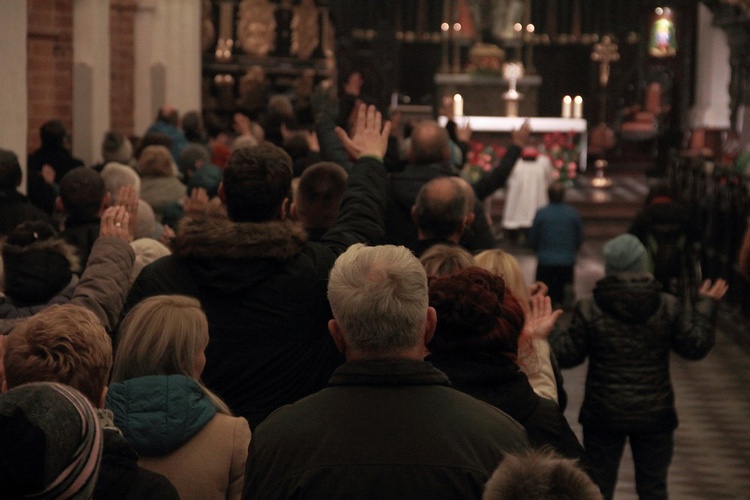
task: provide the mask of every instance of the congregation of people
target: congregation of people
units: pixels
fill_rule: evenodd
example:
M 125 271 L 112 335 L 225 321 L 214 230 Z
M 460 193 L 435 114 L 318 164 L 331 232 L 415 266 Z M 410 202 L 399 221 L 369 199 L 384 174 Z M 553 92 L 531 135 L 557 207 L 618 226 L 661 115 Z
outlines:
M 630 231 L 604 245 L 605 273 L 589 297 L 572 300 L 569 293 L 583 236 L 581 218 L 565 200 L 565 187 L 549 175 L 528 122 L 510 135 L 507 150 L 492 171 L 472 183 L 461 172 L 466 137 L 429 119 L 411 125 L 407 140 L 379 110 L 357 98 L 358 89 L 320 84 L 305 102 L 274 94 L 263 109 L 222 119 L 164 105 L 142 138 L 111 131 L 103 138 L 100 161 L 90 166 L 70 155 L 68 132 L 60 120 L 50 119 L 40 129 L 41 147 L 28 156 L 26 194 L 20 162 L 12 151 L 0 150 L 0 219 L 2 294 L 0 301 L 0 492 L 4 498 L 198 499 L 313 498 L 612 498 L 625 440 L 633 451 L 638 496 L 651 499 L 665 498 L 677 418 L 669 372 L 670 352 L 693 360 L 706 356 L 714 344 L 719 302 L 728 290 L 724 279 L 700 283 L 690 302 L 660 263 L 647 225 L 667 212 L 668 195 L 656 191 Z M 501 249 L 481 202 L 506 186 L 511 193 L 508 229 L 520 229 L 539 260 L 534 283 L 527 282 L 514 255 Z M 581 443 L 564 415 L 567 399 L 562 371 L 589 360 L 581 421 L 584 439 Z M 517 190 L 532 184 L 536 203 L 513 210 L 527 199 Z

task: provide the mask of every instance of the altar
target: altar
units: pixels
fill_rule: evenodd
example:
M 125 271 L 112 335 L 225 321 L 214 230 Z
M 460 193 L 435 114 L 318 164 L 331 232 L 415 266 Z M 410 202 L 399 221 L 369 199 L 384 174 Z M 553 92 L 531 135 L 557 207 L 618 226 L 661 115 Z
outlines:
M 579 150 L 578 171 L 585 171 L 587 159 L 587 121 L 583 119 L 547 117 L 532 117 L 528 118 L 520 117 L 464 116 L 455 120 L 459 125 L 468 124 L 473 132 L 471 139 L 490 143 L 493 139 L 497 140 L 496 133 L 508 133 L 518 129 L 523 125 L 524 121 L 528 119 L 530 123 L 532 134 L 556 133 L 567 134 L 574 134 L 576 138 L 575 145 Z M 442 126 L 446 126 L 447 118 L 441 115 L 438 119 Z
M 438 108 L 442 97 L 460 94 L 464 97 L 464 110 L 466 114 L 476 116 L 506 116 L 506 104 L 503 98 L 503 93 L 509 90 L 509 81 L 498 75 L 488 75 L 464 73 L 453 74 L 447 73 L 437 73 L 434 78 Z M 517 80 L 517 89 L 524 97 L 519 103 L 519 114 L 523 116 L 537 116 L 537 95 L 543 79 L 538 75 L 527 75 Z

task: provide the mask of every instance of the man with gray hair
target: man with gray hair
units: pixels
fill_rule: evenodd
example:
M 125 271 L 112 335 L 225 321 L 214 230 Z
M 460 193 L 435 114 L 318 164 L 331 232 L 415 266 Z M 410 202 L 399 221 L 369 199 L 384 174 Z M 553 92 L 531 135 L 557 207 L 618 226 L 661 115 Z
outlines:
M 424 360 L 437 322 L 435 310 L 428 305 L 427 277 L 421 264 L 406 247 L 386 246 L 367 247 L 356 243 L 338 258 L 329 276 L 328 295 L 334 318 L 328 322 L 333 341 L 348 360 L 332 376 L 326 389 L 276 411 L 253 434 L 246 470 L 243 498 L 288 498 L 294 495 L 307 498 L 480 498 L 484 484 L 506 452 L 517 452 L 529 446 L 523 427 L 503 412 L 449 387 L 448 377 Z

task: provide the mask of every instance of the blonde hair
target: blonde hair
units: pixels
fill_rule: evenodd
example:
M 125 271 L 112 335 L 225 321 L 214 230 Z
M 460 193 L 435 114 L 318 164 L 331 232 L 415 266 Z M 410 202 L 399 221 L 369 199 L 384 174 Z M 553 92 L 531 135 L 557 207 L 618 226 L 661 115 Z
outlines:
M 506 288 L 516 297 L 522 308 L 526 318 L 530 313 L 530 295 L 519 264 L 516 258 L 511 254 L 499 249 L 492 249 L 481 252 L 475 256 L 476 265 L 504 279 Z M 539 360 L 533 345 L 533 338 L 525 327 L 519 338 L 517 363 L 528 373 L 535 373 L 539 368 Z
M 177 295 L 158 295 L 146 299 L 139 303 L 127 314 L 120 327 L 112 375 L 112 383 L 150 375 L 182 375 L 195 379 L 195 359 L 208 343 L 208 322 L 198 300 L 192 297 Z M 221 413 L 231 414 L 230 410 L 222 400 L 198 381 L 204 393 Z
M 328 287 L 328 296 L 333 314 L 341 326 L 347 341 L 352 349 L 369 354 L 386 355 L 414 346 L 422 339 L 421 334 L 425 324 L 428 306 L 427 279 L 424 269 L 414 255 L 407 248 L 389 245 L 370 247 L 356 243 L 338 257 L 331 272 Z
M 93 312 L 74 304 L 52 305 L 16 326 L 5 340 L 4 364 L 6 380 L 9 388 L 31 382 L 57 382 L 73 387 L 85 395 L 94 406 L 99 407 L 113 361 L 111 339 Z
M 455 245 L 437 244 L 427 249 L 419 259 L 425 269 L 428 277 L 432 278 L 445 276 L 452 273 L 465 268 L 476 266 L 475 259 L 467 250 L 460 246 Z
M 474 257 L 477 266 L 503 277 L 506 286 L 519 301 L 524 309 L 524 311 L 528 313 L 530 297 L 524 277 L 517 259 L 512 255 L 500 249 L 484 250 Z

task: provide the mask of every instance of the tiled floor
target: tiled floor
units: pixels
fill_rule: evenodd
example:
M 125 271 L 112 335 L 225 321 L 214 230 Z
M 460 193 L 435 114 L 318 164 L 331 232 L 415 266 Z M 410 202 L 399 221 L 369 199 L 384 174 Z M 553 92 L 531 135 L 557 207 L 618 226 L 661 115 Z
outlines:
M 670 498 L 679 500 L 706 499 L 750 499 L 750 353 L 740 347 L 733 338 L 738 332 L 728 335 L 729 328 L 742 330 L 750 336 L 750 321 L 727 320 L 728 312 L 722 311 L 725 320 L 720 322 L 716 346 L 704 360 L 692 362 L 673 356 L 672 373 L 680 425 L 675 434 L 675 452 L 669 476 Z M 576 271 L 576 296 L 581 297 L 590 295 L 595 281 L 604 275 L 601 254 L 602 241 L 588 241 L 580 253 Z M 586 369 L 585 365 L 564 372 L 565 386 L 569 396 L 567 416 L 574 430 L 580 435 L 580 426 L 577 421 L 577 415 L 583 396 Z M 627 446 L 621 465 L 615 499 L 620 500 L 636 499 L 632 459 Z M 535 256 L 527 250 L 511 247 L 502 247 L 517 256 L 528 279 L 532 280 L 536 264 Z

